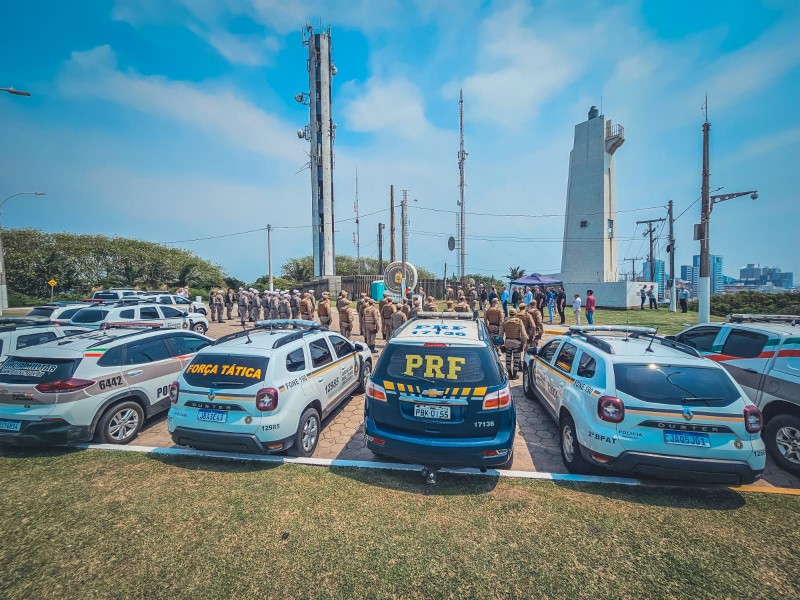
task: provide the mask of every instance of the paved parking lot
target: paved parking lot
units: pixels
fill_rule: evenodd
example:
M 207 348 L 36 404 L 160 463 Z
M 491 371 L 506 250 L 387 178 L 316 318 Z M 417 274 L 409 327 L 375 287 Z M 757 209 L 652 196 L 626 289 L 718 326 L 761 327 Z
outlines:
M 560 455 L 558 429 L 550 416 L 538 402 L 527 399 L 523 394 L 520 377 L 511 387 L 517 410 L 518 429 L 515 444 L 514 470 L 560 473 L 567 472 Z M 324 423 L 319 443 L 313 456 L 321 458 L 386 461 L 381 457 L 376 457 L 366 448 L 363 437 L 364 394 L 358 394 L 343 402 Z M 167 431 L 166 417 L 149 423 L 134 442 L 139 445 L 169 447 L 174 445 Z M 766 470 L 762 479 L 757 485 L 800 488 L 800 479 L 779 468 L 768 457 Z M 232 321 L 213 325 L 208 334 L 215 338 L 231 332 L 238 326 Z M 377 346 L 379 353 L 383 346 L 383 341 L 379 340 Z

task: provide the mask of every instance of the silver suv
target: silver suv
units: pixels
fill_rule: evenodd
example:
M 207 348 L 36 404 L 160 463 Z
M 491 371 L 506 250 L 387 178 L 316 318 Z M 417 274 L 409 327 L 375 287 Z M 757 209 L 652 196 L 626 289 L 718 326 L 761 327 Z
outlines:
M 112 328 L 75 335 L 13 352 L 0 367 L 0 443 L 20 445 L 65 444 L 89 441 L 95 438 L 105 443 L 124 444 L 135 438 L 145 420 L 169 407 L 169 385 L 192 359 L 197 351 L 211 343 L 211 339 L 193 332 L 149 327 Z
M 753 403 L 761 410 L 766 423 L 763 434 L 766 447 L 773 458 L 783 469 L 800 476 L 800 316 L 734 314 L 728 323 L 710 323 L 694 326 L 676 335 L 675 340 L 699 350 L 701 354 L 723 366 L 743 388 Z
M 166 328 L 187 329 L 204 335 L 208 328 L 208 321 L 202 314 L 185 312 L 172 307 L 139 300 L 124 300 L 112 305 L 104 305 L 92 306 L 82 309 L 74 314 L 69 324 L 95 328 L 99 328 L 106 324 L 112 323 L 119 324 L 133 323 L 144 324 L 160 324 Z

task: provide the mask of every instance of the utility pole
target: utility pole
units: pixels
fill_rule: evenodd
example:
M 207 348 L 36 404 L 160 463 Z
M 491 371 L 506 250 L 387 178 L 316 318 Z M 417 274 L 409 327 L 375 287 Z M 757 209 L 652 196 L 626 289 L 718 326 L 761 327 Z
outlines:
M 405 298 L 407 282 L 406 279 L 407 249 L 408 251 L 407 243 L 408 237 L 407 220 L 408 198 L 407 200 L 408 190 L 404 189 L 402 190 L 403 198 L 401 204 L 401 249 L 402 271 L 401 301 Z
M 396 262 L 395 243 L 395 233 L 396 229 L 395 224 L 395 214 L 394 191 L 394 186 L 390 184 L 390 262 Z
M 378 238 L 377 236 L 378 244 L 378 276 L 383 272 L 383 230 L 386 224 L 382 223 L 378 223 Z
M 632 281 L 636 282 L 636 275 L 635 262 L 638 260 L 644 260 L 644 257 L 637 257 L 633 258 L 623 259 L 626 260 L 631 261 L 632 265 Z
M 360 245 L 360 234 L 359 211 L 358 184 L 358 179 L 357 166 L 355 172 L 355 200 L 354 204 L 356 231 L 354 235 L 354 242 L 356 246 L 357 256 L 357 271 L 358 275 L 361 275 Z
M 460 194 L 459 199 L 460 212 L 459 229 L 460 269 L 460 278 L 463 286 L 466 278 L 466 248 L 465 239 L 466 235 L 465 216 L 465 161 L 467 154 L 464 148 L 463 107 L 463 90 L 460 89 L 459 110 L 460 144 L 458 157 L 460 178 L 459 185 Z
M 710 278 L 709 226 L 711 207 L 709 183 L 710 176 L 709 167 L 709 136 L 710 124 L 708 120 L 707 99 L 706 95 L 704 105 L 704 112 L 705 120 L 702 127 L 703 135 L 702 179 L 701 190 L 700 257 L 700 271 L 698 283 L 698 323 L 705 323 L 710 321 L 710 297 L 711 293 Z
M 655 281 L 655 271 L 654 256 L 655 252 L 654 243 L 654 223 L 665 222 L 664 218 L 659 219 L 654 219 L 637 221 L 637 224 L 647 224 L 648 228 L 644 235 L 649 235 L 649 275 L 650 281 Z
M 271 233 L 272 227 L 270 223 L 267 226 L 268 258 L 268 266 L 269 288 L 270 291 L 274 291 L 273 282 L 272 262 L 271 243 Z
M 677 308 L 676 295 L 675 259 L 674 219 L 673 206 L 673 200 L 668 200 L 668 215 L 669 239 L 667 249 L 669 253 L 670 259 L 669 271 L 671 280 L 670 289 L 670 303 L 669 308 L 670 312 L 676 312 Z

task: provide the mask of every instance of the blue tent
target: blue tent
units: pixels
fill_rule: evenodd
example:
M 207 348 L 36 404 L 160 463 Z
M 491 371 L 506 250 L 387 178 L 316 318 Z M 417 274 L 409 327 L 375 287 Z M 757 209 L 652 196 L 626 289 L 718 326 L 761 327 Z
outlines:
M 534 273 L 511 282 L 511 285 L 520 286 L 558 286 L 562 285 L 562 281 L 548 276 Z

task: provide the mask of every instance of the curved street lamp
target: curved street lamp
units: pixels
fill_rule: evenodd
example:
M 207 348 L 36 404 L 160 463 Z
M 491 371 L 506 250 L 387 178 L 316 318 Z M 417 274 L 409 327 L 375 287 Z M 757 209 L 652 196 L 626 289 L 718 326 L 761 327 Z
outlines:
M 8 93 L 12 95 L 24 96 L 28 97 L 32 95 L 29 91 L 17 90 L 11 86 L 6 88 L 0 88 L 0 92 L 4 92 Z
M 0 316 L 3 316 L 3 310 L 8 307 L 6 276 L 4 261 L 4 248 L 2 242 L 2 226 L 0 222 Z M 0 204 L 0 218 L 2 215 L 2 209 L 8 200 L 15 197 L 25 195 L 42 196 L 47 195 L 43 192 L 19 192 L 6 197 Z

